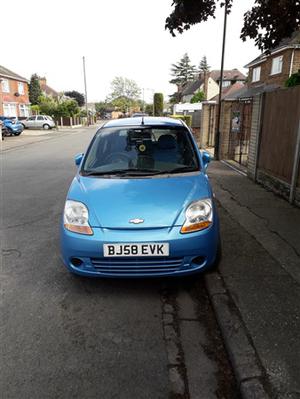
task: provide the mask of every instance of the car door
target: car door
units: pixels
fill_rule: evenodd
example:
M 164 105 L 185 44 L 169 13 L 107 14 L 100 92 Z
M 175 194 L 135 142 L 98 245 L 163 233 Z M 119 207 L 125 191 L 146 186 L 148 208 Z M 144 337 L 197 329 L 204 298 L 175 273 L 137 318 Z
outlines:
M 42 128 L 44 124 L 44 116 L 39 115 L 38 117 L 37 115 L 36 126 L 38 128 Z
M 26 127 L 31 128 L 35 127 L 35 124 L 36 116 L 32 116 L 28 118 L 25 123 L 26 123 Z

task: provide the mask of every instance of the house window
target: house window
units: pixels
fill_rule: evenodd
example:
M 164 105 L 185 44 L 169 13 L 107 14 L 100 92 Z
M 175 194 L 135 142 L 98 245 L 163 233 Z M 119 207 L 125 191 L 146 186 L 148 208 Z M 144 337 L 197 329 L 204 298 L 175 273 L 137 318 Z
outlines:
M 10 93 L 9 92 L 10 90 L 9 83 L 8 79 L 3 79 L 1 83 L 2 88 L 2 92 Z
M 255 68 L 254 67 L 252 74 L 252 82 L 256 82 L 260 81 L 261 68 L 260 66 Z
M 230 80 L 226 80 L 222 82 L 222 87 L 229 87 L 231 85 L 231 81 Z
M 11 117 L 17 117 L 17 113 L 16 104 L 8 103 L 4 104 L 3 105 L 3 110 L 4 116 Z
M 24 83 L 22 82 L 18 82 L 18 92 L 20 95 L 24 95 L 25 91 L 24 90 Z
M 19 116 L 22 117 L 28 117 L 29 115 L 29 106 L 24 104 L 20 104 L 19 107 Z
M 282 72 L 283 58 L 283 56 L 278 56 L 280 57 L 273 58 L 272 62 L 271 75 L 277 74 Z

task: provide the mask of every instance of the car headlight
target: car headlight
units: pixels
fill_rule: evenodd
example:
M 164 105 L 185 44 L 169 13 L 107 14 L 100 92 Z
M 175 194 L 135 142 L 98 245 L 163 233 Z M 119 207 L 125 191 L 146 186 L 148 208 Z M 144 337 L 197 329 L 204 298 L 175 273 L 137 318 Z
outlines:
M 93 235 L 93 231 L 88 222 L 89 218 L 88 209 L 83 203 L 76 201 L 71 200 L 67 200 L 65 204 L 64 213 L 64 226 L 67 230 L 78 233 L 88 235 Z
M 185 215 L 186 219 L 181 229 L 181 233 L 186 233 L 198 231 L 202 230 L 208 227 L 212 224 L 213 218 L 213 211 L 212 202 L 209 198 L 207 199 L 199 200 L 191 203 L 186 210 Z

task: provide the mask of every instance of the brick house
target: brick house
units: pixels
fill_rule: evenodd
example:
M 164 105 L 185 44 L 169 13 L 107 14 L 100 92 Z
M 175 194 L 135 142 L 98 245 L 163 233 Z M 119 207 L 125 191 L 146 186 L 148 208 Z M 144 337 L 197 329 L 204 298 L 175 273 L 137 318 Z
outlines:
M 204 92 L 205 99 L 209 100 L 213 97 L 218 93 L 219 87 L 217 83 L 211 78 L 209 72 L 207 73 L 200 73 L 197 79 L 187 83 L 182 89 L 181 94 L 180 92 L 182 102 L 190 102 L 193 96 L 199 91 Z
M 0 65 L 0 115 L 11 117 L 15 117 L 22 118 L 26 117 L 30 115 L 30 106 L 28 88 L 28 80 L 23 77 Z
M 205 100 L 211 100 L 218 95 L 220 88 L 220 81 L 221 77 L 220 70 L 213 70 L 206 73 L 200 73 L 198 78 L 193 81 L 186 84 L 183 88 L 181 92 L 181 97 L 183 102 L 190 102 L 191 99 L 199 90 L 204 92 Z M 237 69 L 230 70 L 224 70 L 223 75 L 222 92 L 227 90 L 238 83 L 240 88 L 244 84 L 246 80 L 246 76 Z
M 40 77 L 39 80 L 41 90 L 44 96 L 49 97 L 56 99 L 57 99 L 61 96 L 60 95 L 57 91 L 50 87 L 47 83 L 47 81 L 45 77 Z
M 292 74 L 297 72 L 300 68 L 300 31 L 298 31 L 293 34 L 291 38 L 285 39 L 281 42 L 279 46 L 274 49 L 269 53 L 263 53 L 258 57 L 246 65 L 245 68 L 249 68 L 249 76 L 248 87 L 253 88 L 260 87 L 264 85 L 273 85 L 279 87 L 283 87 L 286 81 Z

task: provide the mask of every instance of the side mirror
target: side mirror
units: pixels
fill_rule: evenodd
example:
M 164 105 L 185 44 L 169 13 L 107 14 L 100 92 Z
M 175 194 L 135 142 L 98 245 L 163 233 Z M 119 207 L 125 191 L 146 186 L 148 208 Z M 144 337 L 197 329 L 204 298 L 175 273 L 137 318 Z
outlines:
M 202 160 L 205 171 L 206 170 L 208 165 L 211 160 L 212 159 L 210 154 L 208 152 L 204 151 L 202 153 Z
M 78 154 L 77 154 L 74 159 L 75 161 L 75 165 L 78 166 L 79 166 L 83 158 L 84 154 L 82 153 Z

